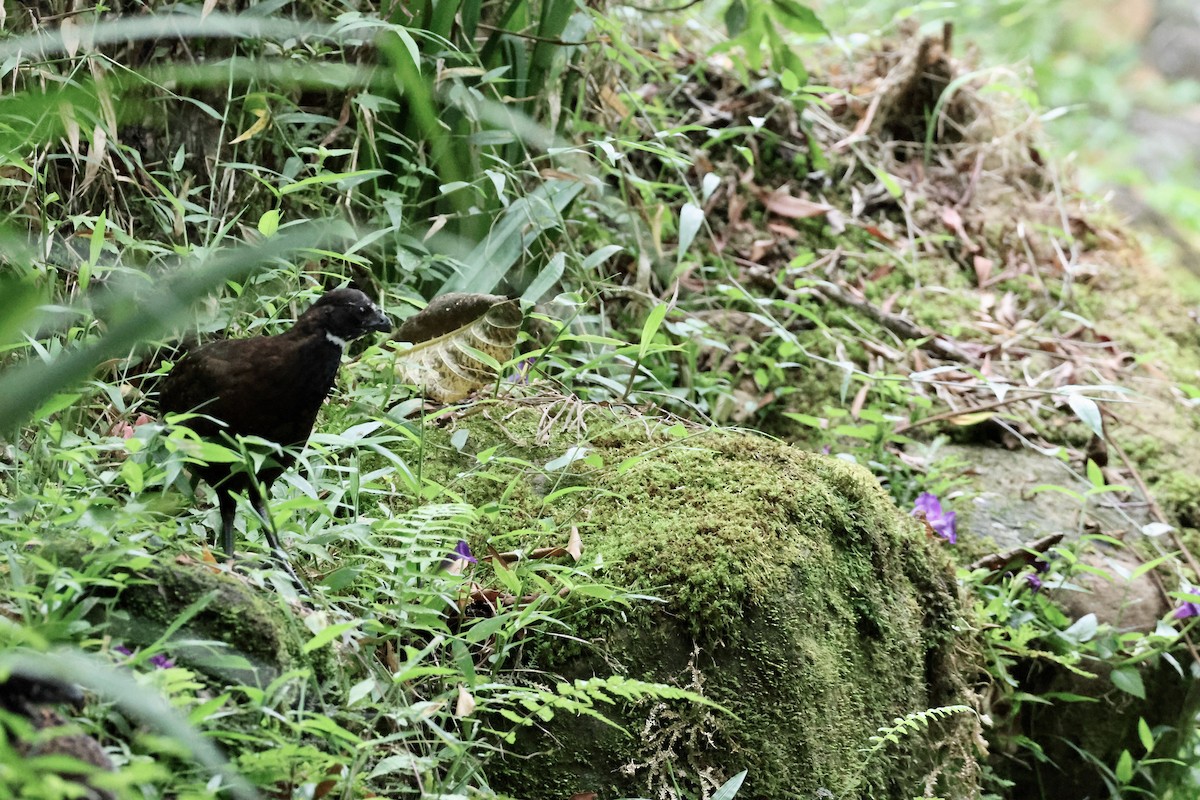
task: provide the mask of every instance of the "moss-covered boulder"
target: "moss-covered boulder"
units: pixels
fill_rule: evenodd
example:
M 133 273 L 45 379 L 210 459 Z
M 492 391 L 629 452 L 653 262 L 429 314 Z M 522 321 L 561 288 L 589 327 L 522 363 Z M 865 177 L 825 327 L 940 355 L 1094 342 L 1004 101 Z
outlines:
M 264 687 L 289 670 L 309 668 L 321 682 L 336 671 L 330 654 L 325 649 L 303 654 L 303 645 L 309 635 L 294 607 L 281 597 L 247 584 L 246 580 L 165 551 L 155 555 L 130 550 L 118 543 L 102 551 L 94 551 L 78 539 L 51 539 L 43 545 L 42 555 L 52 562 L 75 569 L 82 568 L 85 548 L 91 568 L 104 571 L 109 581 L 93 589 L 89 615 L 95 622 L 103 622 L 105 633 L 118 642 L 135 647 L 147 646 L 169 633 L 165 651 L 174 660 L 212 678 L 214 682 Z
M 309 666 L 322 673 L 321 666 L 300 653 L 303 640 L 290 632 L 299 623 L 283 605 L 284 601 L 247 585 L 240 579 L 213 571 L 202 563 L 165 563 L 161 561 L 147 566 L 122 590 L 109 623 L 113 634 L 134 645 L 149 644 L 170 628 L 178 627 L 168 650 L 175 659 L 221 682 L 264 687 L 290 669 Z
M 750 771 L 739 798 L 811 798 L 828 789 L 837 798 L 919 796 L 929 791 L 954 799 L 978 794 L 972 739 L 977 723 L 970 713 L 953 715 L 864 757 L 872 735 L 901 716 L 964 702 L 957 592 L 952 571 L 920 525 L 899 511 L 868 471 L 838 459 L 809 454 L 764 437 L 738 432 L 689 432 L 611 410 L 571 413 L 582 424 L 558 433 L 547 410 L 490 408 L 470 414 L 423 438 L 426 475 L 452 480 L 469 495 L 496 490 L 496 474 L 474 485 L 463 467 L 497 444 L 514 460 L 546 464 L 572 447 L 587 447 L 587 458 L 550 479 L 536 471 L 514 476 L 504 494 L 511 503 L 527 503 L 568 483 L 585 483 L 595 489 L 561 497 L 547 508 L 561 524 L 579 524 L 587 559 L 600 559 L 604 581 L 661 598 L 626 610 L 585 613 L 575 633 L 586 645 L 559 638 L 527 645 L 531 666 L 570 678 L 617 675 L 684 686 L 731 710 L 729 714 L 696 705 L 646 703 L 622 708 L 614 715 L 633 736 L 590 718 L 555 718 L 547 727 L 525 730 L 512 750 L 488 771 L 494 786 L 526 800 L 549 800 L 591 791 L 601 798 L 674 796 L 672 787 L 714 786 L 743 769 Z

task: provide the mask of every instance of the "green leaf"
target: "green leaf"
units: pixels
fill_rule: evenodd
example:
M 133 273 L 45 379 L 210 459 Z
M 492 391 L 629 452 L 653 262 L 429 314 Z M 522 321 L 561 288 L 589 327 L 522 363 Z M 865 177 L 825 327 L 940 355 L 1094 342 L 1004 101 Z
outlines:
M 828 421 L 824 419 L 806 414 L 795 412 L 783 412 L 783 416 L 806 426 L 819 429 L 823 429 L 828 427 Z
M 549 471 L 556 471 L 564 469 L 568 467 L 577 461 L 585 458 L 590 451 L 590 448 L 583 446 L 572 446 L 561 456 L 552 460 L 545 465 L 545 469 Z
M 42 291 L 31 282 L 10 276 L 0 277 L 0 295 L 4 300 L 0 307 L 0 346 L 5 346 L 17 340 L 21 332 L 30 328 L 38 315 L 38 309 L 42 299 Z
M 772 0 L 772 3 L 779 15 L 779 21 L 786 27 L 796 33 L 807 36 L 829 36 L 829 31 L 817 15 L 811 9 L 791 0 Z
M 1144 718 L 1139 717 L 1138 726 L 1138 733 L 1139 739 L 1147 754 L 1152 753 L 1155 745 L 1155 741 L 1151 730 Z
M 1061 634 L 1075 643 L 1085 643 L 1094 637 L 1098 629 L 1098 620 L 1096 614 L 1090 613 L 1080 618 Z
M 287 195 L 312 186 L 334 183 L 343 183 L 342 188 L 348 188 L 373 178 L 388 175 L 387 171 L 378 169 L 367 169 L 344 173 L 325 173 L 309 177 L 278 189 L 280 195 Z
M 1080 420 L 1091 429 L 1094 434 L 1103 439 L 1104 435 L 1102 419 L 1100 410 L 1096 402 L 1090 398 L 1080 394 L 1071 393 L 1067 399 L 1068 405 Z
M 1101 469 L 1094 460 L 1088 459 L 1086 468 L 1087 472 L 1087 476 L 1089 481 L 1093 487 L 1100 488 L 1105 486 L 1105 479 Z
M 745 779 L 749 770 L 743 770 L 724 783 L 712 796 L 712 800 L 733 800 Z
M 658 303 L 652 308 L 643 325 L 638 350 L 638 361 L 643 360 L 649 349 L 667 312 L 668 308 L 667 303 Z
M 1118 759 L 1115 769 L 1115 776 L 1120 784 L 1127 784 L 1133 776 L 1133 760 L 1129 750 L 1123 750 Z
M 188 717 L 188 721 L 193 725 L 199 725 L 205 721 L 219 710 L 231 699 L 231 693 L 223 693 L 204 702 L 190 711 Z
M 557 285 L 565 270 L 565 253 L 559 252 L 552 257 L 525 290 L 521 297 L 523 303 L 536 304 Z
M 120 472 L 123 479 L 130 490 L 135 495 L 141 492 L 144 487 L 144 476 L 142 466 L 130 459 L 126 459 L 122 464 Z
M 748 18 L 748 13 L 743 0 L 733 0 L 727 8 L 724 14 L 724 21 L 727 31 L 729 38 L 736 38 L 745 30 Z
M 1122 691 L 1143 700 L 1146 698 L 1144 684 L 1139 671 L 1134 667 L 1121 667 L 1112 671 L 1110 678 L 1113 684 Z
M 281 216 L 278 210 L 273 209 L 264 212 L 261 216 L 257 226 L 258 231 L 265 237 L 271 237 L 278 231 Z
M 54 395 L 49 398 L 40 406 L 36 410 L 33 415 L 36 419 L 45 419 L 69 407 L 83 396 L 78 393 L 60 393 Z
M 329 643 L 346 631 L 354 629 L 358 627 L 358 621 L 347 622 L 330 625 L 321 630 L 303 646 L 302 652 L 307 653 L 311 652 Z
M 526 196 L 511 204 L 486 238 L 477 245 L 463 261 L 462 267 L 443 283 L 437 294 L 441 295 L 452 291 L 491 292 L 526 255 L 533 244 L 544 232 L 559 227 L 566 207 L 584 188 L 583 182 L 555 179 L 542 184 Z
M 585 258 L 582 264 L 583 271 L 590 271 L 598 267 L 612 256 L 619 252 L 623 251 L 625 248 L 619 245 L 607 245 L 598 249 Z
M 868 162 L 864 162 L 866 166 L 885 188 L 889 195 L 894 198 L 899 199 L 903 197 L 904 193 L 903 189 L 894 177 L 886 171 Z

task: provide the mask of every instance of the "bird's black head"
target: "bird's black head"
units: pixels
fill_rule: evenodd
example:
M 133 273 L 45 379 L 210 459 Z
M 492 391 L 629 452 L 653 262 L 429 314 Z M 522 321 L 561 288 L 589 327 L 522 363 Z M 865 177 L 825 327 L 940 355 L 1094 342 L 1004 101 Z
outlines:
M 298 320 L 307 328 L 312 327 L 322 330 L 331 337 L 346 343 L 371 331 L 387 332 L 392 329 L 391 321 L 363 292 L 349 287 L 328 292 L 316 301 Z

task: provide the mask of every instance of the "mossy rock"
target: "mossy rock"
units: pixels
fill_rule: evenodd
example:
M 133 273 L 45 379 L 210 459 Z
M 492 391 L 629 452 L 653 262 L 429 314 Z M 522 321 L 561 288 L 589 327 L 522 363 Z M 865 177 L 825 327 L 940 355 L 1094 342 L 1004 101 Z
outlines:
M 427 432 L 422 448 L 426 476 L 450 481 L 475 503 L 498 493 L 495 473 L 486 481 L 470 480 L 471 454 L 501 444 L 505 454 L 540 466 L 580 443 L 605 466 L 577 464 L 551 480 L 538 471 L 515 471 L 505 497 L 524 503 L 571 482 L 595 489 L 570 495 L 547 507 L 561 525 L 579 524 L 586 559 L 601 559 L 603 581 L 660 598 L 628 609 L 581 612 L 575 634 L 588 646 L 559 638 L 527 642 L 528 666 L 570 679 L 617 675 L 680 685 L 732 711 L 728 714 L 692 704 L 624 706 L 612 714 L 633 736 L 591 718 L 556 717 L 543 729 L 524 730 L 511 751 L 488 767 L 492 787 L 527 800 L 550 800 L 592 790 L 601 798 L 673 796 L 672 785 L 697 794 L 746 768 L 750 772 L 739 798 L 812 798 L 825 789 L 838 798 L 921 796 L 927 789 L 949 798 L 977 795 L 972 739 L 977 723 L 970 713 L 903 735 L 865 761 L 871 736 L 898 717 L 965 701 L 957 588 L 946 560 L 918 523 L 898 511 L 868 471 L 837 459 L 802 452 L 775 440 L 740 432 L 696 432 L 607 409 L 566 416 L 584 422 L 570 434 L 546 431 L 552 412 L 499 405 Z M 467 429 L 466 446 L 450 447 L 450 436 Z
M 302 647 L 308 636 L 295 633 L 303 626 L 284 600 L 201 563 L 176 561 L 168 552 L 155 557 L 115 546 L 102 552 L 89 551 L 88 562 L 93 569 L 102 569 L 112 582 L 93 591 L 99 601 L 90 615 L 105 624 L 105 634 L 132 647 L 143 647 L 156 641 L 169 629 L 174 630 L 165 649 L 172 659 L 221 683 L 265 687 L 288 670 L 310 668 L 319 682 L 332 675 L 335 668 L 328 652 L 302 653 Z M 86 545 L 76 540 L 48 540 L 42 555 L 61 565 L 81 568 Z
M 158 562 L 141 571 L 140 579 L 131 581 L 121 593 L 112 622 L 114 634 L 136 645 L 148 644 L 174 623 L 194 603 L 204 601 L 194 615 L 181 627 L 169 649 L 172 656 L 188 666 L 221 681 L 233 684 L 264 687 L 290 669 L 311 666 L 317 674 L 329 671 L 325 665 L 310 662 L 311 656 L 300 656 L 302 641 L 288 631 L 296 623 L 281 605 L 284 601 L 270 597 L 237 579 L 208 569 L 207 565 Z

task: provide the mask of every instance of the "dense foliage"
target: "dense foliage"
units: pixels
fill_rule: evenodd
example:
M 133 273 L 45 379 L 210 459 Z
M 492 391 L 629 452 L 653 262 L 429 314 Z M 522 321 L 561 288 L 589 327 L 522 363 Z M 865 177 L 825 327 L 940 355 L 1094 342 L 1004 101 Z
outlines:
M 607 464 L 588 435 L 583 407 L 634 409 L 654 420 L 657 446 L 687 448 L 703 426 L 751 427 L 867 466 L 905 513 L 917 504 L 934 540 L 962 541 L 960 581 L 969 594 L 976 684 L 963 701 L 877 720 L 878 736 L 862 741 L 860 774 L 836 790 L 855 797 L 890 746 L 956 719 L 1024 767 L 1049 757 L 1021 725 L 1038 703 L 1025 678 L 1043 668 L 1104 677 L 1122 697 L 1146 699 L 1145 664 L 1186 670 L 1172 617 L 1191 618 L 1200 600 L 1179 578 L 1182 544 L 1134 569 L 1165 573 L 1179 610 L 1140 634 L 1065 614 L 1056 598 L 1090 570 L 1071 543 L 989 569 L 950 509 L 968 507 L 966 465 L 937 455 L 949 438 L 1036 441 L 1076 473 L 1057 490 L 1084 517 L 1119 487 L 1088 450 L 1118 423 L 1106 407 L 1126 395 L 1085 317 L 1120 246 L 1044 160 L 1032 93 L 1013 75 L 963 70 L 950 56 L 950 37 L 887 29 L 901 41 L 847 59 L 828 43 L 856 22 L 785 0 L 729 3 L 684 25 L 672 15 L 551 0 L 425 2 L 41 3 L 5 4 L 0 183 L 4 271 L 0 279 L 0 645 L 0 670 L 26 669 L 82 683 L 94 699 L 77 722 L 106 748 L 117 769 L 89 781 L 124 798 L 492 796 L 490 760 L 525 728 L 574 715 L 615 727 L 621 703 L 647 701 L 752 719 L 747 710 L 718 706 L 700 690 L 618 673 L 574 681 L 526 670 L 531 641 L 574 642 L 581 619 L 629 617 L 658 599 L 610 582 L 602 557 L 579 547 L 577 525 L 590 490 L 578 472 L 623 476 L 654 452 Z M 417 357 L 395 338 L 354 347 L 297 468 L 279 479 L 270 513 L 311 592 L 300 591 L 270 557 L 255 517 L 239 515 L 237 573 L 208 550 L 217 514 L 188 479 L 189 464 L 262 459 L 253 443 L 203 441 L 155 409 L 156 383 L 197 338 L 279 333 L 326 289 L 351 282 L 402 319 L 449 291 L 492 295 L 488 313 L 514 298 L 525 317 L 510 356 L 487 351 L 487 338 L 511 318 L 467 319 L 466 357 L 488 384 L 462 406 L 440 406 L 414 376 L 463 340 Z M 1085 755 L 1113 795 L 1167 784 L 1162 767 L 1192 761 L 1182 732 L 1133 713 L 1128 747 Z M 435 447 L 469 458 L 457 473 L 433 465 L 431 432 L 495 400 L 544 411 L 536 447 L 469 447 L 465 427 Z M 50 799 L 81 791 L 54 757 L 31 758 L 19 715 L 4 714 L 0 794 Z M 732 798 L 746 777 L 733 762 L 722 775 L 665 772 L 662 796 Z M 961 4 L 966 19 L 1003 14 L 1014 36 L 1048 3 Z M 1129 524 L 1155 540 L 1194 522 L 1186 490 L 1165 513 Z M 1039 358 L 1072 365 L 1043 382 L 1024 380 Z M 1021 778 L 987 765 L 985 784 L 1000 796 Z M 567 445 L 551 429 L 580 434 Z

